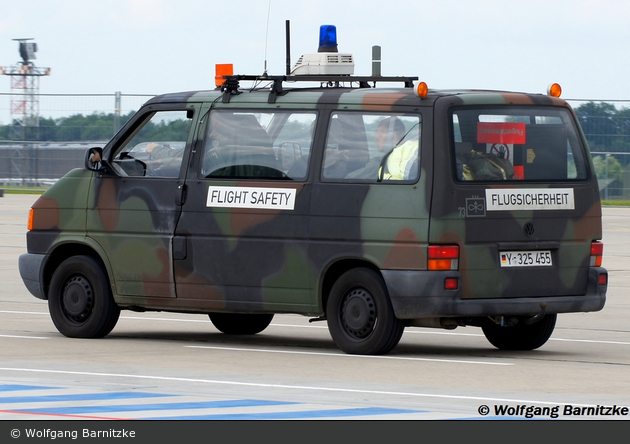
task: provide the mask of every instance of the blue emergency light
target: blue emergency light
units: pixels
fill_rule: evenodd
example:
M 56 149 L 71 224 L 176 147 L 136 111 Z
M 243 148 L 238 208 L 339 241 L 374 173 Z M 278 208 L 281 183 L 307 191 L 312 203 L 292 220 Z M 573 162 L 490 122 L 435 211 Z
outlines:
M 333 25 L 320 25 L 320 32 L 319 45 L 318 52 L 338 52 L 337 46 L 337 42 L 336 27 Z

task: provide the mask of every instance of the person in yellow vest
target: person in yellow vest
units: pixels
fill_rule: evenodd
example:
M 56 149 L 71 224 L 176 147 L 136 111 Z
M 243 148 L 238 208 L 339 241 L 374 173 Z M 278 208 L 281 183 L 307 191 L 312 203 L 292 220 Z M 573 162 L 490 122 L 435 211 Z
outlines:
M 378 180 L 411 180 L 417 178 L 418 156 L 418 151 L 419 145 L 418 140 L 410 140 L 400 145 L 396 145 L 404 139 L 406 132 L 404 125 L 401 120 L 395 117 L 391 117 L 385 119 L 378 124 L 376 139 L 378 149 L 386 153 L 380 164 L 378 175 Z M 385 131 L 391 132 L 393 127 L 393 140 L 385 139 L 384 135 Z M 393 142 L 394 146 L 391 150 L 386 148 L 392 144 Z
M 411 140 L 401 145 L 394 148 L 390 153 L 382 168 L 379 172 L 379 179 L 384 180 L 411 180 L 417 178 L 417 164 L 419 144 L 417 140 Z

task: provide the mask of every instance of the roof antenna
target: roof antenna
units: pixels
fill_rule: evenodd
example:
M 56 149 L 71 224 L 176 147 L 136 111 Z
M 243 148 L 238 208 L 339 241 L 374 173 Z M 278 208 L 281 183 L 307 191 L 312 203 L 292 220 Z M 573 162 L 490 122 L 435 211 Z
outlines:
M 290 75 L 291 71 L 291 67 L 290 46 L 290 21 L 286 19 L 286 31 L 285 29 L 286 37 L 286 76 Z
M 263 76 L 267 76 L 268 75 L 267 70 L 267 42 L 268 38 L 269 22 L 271 3 L 271 0 L 269 0 L 268 5 L 268 13 L 267 20 L 266 33 L 265 42 L 264 71 Z

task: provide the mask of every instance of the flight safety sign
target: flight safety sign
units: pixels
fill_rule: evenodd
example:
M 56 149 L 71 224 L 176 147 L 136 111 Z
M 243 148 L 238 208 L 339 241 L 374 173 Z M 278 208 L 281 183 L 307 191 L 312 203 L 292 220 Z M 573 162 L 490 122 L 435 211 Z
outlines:
M 295 205 L 296 189 L 290 188 L 237 187 L 232 186 L 209 186 L 206 205 L 210 207 L 244 208 L 259 209 L 293 210 Z
M 493 211 L 530 210 L 571 210 L 575 209 L 574 192 L 573 188 L 560 188 L 546 189 L 536 188 L 534 189 L 486 189 L 486 211 Z

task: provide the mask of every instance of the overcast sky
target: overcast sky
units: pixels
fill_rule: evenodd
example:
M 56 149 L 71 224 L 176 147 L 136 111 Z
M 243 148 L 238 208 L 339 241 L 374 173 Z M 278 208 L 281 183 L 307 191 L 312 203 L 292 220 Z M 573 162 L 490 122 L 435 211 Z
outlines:
M 269 74 L 285 74 L 285 21 L 290 20 L 292 64 L 302 53 L 317 52 L 319 28 L 323 23 L 337 25 L 339 51 L 354 54 L 356 75 L 369 75 L 371 71 L 371 46 L 382 46 L 382 75 L 417 76 L 432 88 L 488 88 L 543 93 L 551 82 L 562 84 L 564 98 L 586 99 L 630 100 L 630 0 L 247 0 L 233 1 L 197 0 L 0 0 L 0 66 L 16 65 L 20 60 L 16 38 L 33 38 L 38 47 L 35 66 L 52 68 L 51 75 L 40 80 L 41 94 L 110 93 L 149 94 L 213 88 L 215 63 L 233 63 L 236 74 L 262 74 L 266 61 Z M 9 76 L 0 76 L 0 93 L 11 93 Z M 0 103 L 0 110 L 7 110 L 8 104 Z M 8 103 L 8 96 L 0 96 L 0 101 Z

